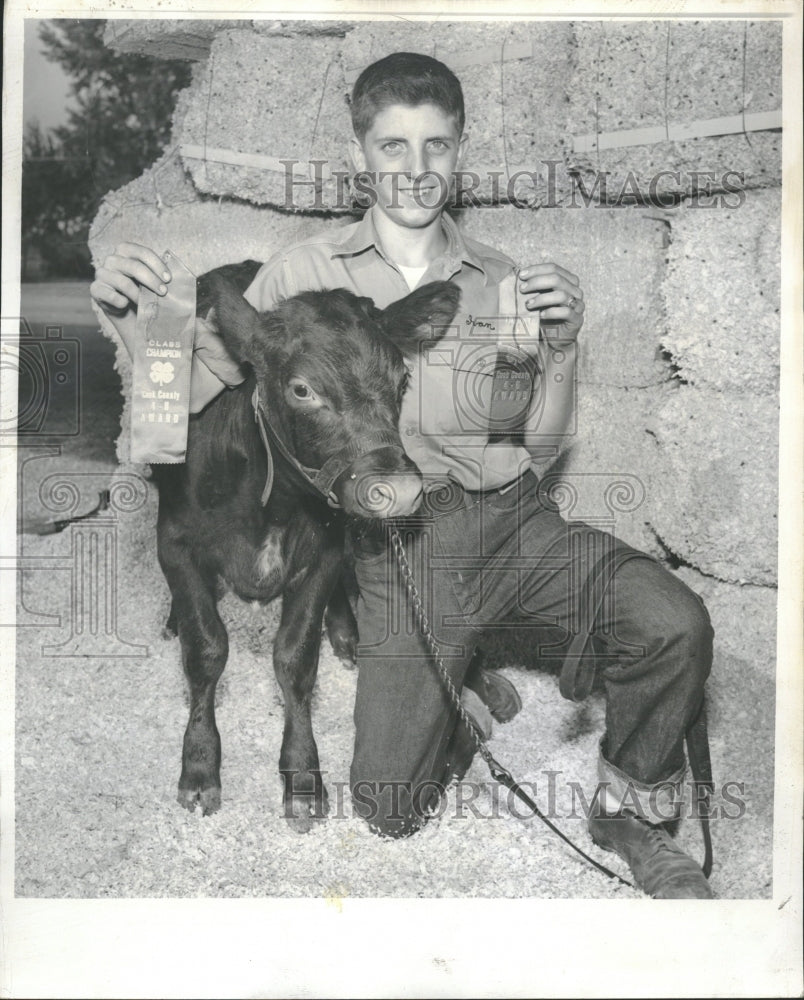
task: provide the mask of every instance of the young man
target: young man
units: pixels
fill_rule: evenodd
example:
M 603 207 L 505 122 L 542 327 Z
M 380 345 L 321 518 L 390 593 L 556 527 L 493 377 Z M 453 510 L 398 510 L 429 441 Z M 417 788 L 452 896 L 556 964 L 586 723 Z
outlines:
M 534 468 L 556 455 L 571 413 L 576 340 L 583 321 L 583 296 L 577 277 L 554 263 L 517 268 L 507 256 L 463 236 L 443 209 L 448 184 L 466 152 L 463 99 L 459 81 L 443 64 L 427 56 L 399 52 L 366 68 L 353 90 L 351 158 L 373 203 L 361 221 L 303 242 L 274 257 L 259 273 L 245 296 L 261 311 L 304 289 L 346 287 L 384 307 L 421 283 L 448 278 L 462 289 L 460 308 L 445 338 L 410 364 L 411 382 L 403 400 L 400 427 L 405 448 L 424 474 L 422 509 L 404 528 L 407 553 L 450 676 L 461 691 L 480 627 L 509 617 L 564 630 L 569 653 L 580 653 L 571 639 L 579 624 L 590 631 L 607 693 L 606 727 L 598 763 L 602 791 L 588 823 L 594 841 L 626 859 L 643 891 L 660 898 L 713 896 L 699 866 L 678 848 L 660 824 L 675 816 L 684 768 L 683 736 L 700 708 L 711 663 L 712 633 L 706 612 L 697 596 L 653 560 L 586 525 L 568 525 L 540 492 Z M 386 538 L 354 532 L 360 642 L 351 781 L 355 806 L 382 835 L 403 836 L 416 831 L 449 777 L 463 772 L 473 745 L 441 682 L 419 631 Z M 126 243 L 99 270 L 91 294 L 113 318 L 125 341 L 131 334 L 140 284 L 162 293 L 169 278 L 158 255 Z M 197 410 L 242 376 L 209 331 L 200 328 L 193 374 L 193 409 Z M 516 697 L 488 678 L 475 685 L 503 718 L 516 710 Z M 587 656 L 578 655 L 561 692 L 582 697 L 591 685 Z M 509 388 L 526 369 L 537 373 L 532 393 L 512 416 Z M 501 344 L 512 345 L 517 330 L 516 362 L 507 382 L 498 383 Z M 603 584 L 602 566 L 614 573 Z

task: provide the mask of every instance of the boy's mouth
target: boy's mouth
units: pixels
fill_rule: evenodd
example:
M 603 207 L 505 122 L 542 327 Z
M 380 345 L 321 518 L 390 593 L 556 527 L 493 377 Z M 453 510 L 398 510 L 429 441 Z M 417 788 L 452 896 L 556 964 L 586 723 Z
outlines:
M 399 193 L 420 203 L 424 206 L 429 206 L 432 201 L 437 198 L 440 189 L 437 185 L 430 184 L 423 186 L 415 185 L 407 187 L 399 187 Z

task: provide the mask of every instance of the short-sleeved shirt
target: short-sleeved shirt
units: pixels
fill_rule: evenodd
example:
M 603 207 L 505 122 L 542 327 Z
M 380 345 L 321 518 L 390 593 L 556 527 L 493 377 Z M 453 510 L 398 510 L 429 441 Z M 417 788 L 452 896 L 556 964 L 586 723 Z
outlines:
M 462 290 L 458 311 L 443 337 L 423 345 L 417 357 L 407 359 L 411 378 L 401 406 L 400 433 L 405 451 L 421 470 L 427 487 L 452 479 L 471 491 L 500 488 L 518 478 L 532 463 L 531 455 L 509 434 L 489 434 L 493 422 L 492 397 L 522 395 L 522 385 L 494 380 L 500 342 L 510 335 L 515 289 L 515 265 L 509 257 L 461 234 L 453 220 L 444 213 L 441 222 L 447 243 L 446 250 L 429 264 L 418 285 L 448 279 Z M 280 300 L 304 291 L 343 288 L 370 298 L 381 310 L 410 293 L 405 277 L 381 247 L 370 209 L 360 221 L 343 227 L 336 227 L 300 242 L 274 256 L 259 270 L 245 297 L 259 311 L 268 311 Z

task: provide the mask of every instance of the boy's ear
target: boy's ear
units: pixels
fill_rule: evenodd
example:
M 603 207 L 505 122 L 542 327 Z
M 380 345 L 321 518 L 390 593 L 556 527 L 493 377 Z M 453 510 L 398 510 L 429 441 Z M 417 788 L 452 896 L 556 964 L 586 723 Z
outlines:
M 356 136 L 352 136 L 349 141 L 349 153 L 352 166 L 355 172 L 359 173 L 366 170 L 366 160 L 364 151 L 361 142 Z
M 407 296 L 389 305 L 382 313 L 382 323 L 385 334 L 405 356 L 411 357 L 415 355 L 419 344 L 424 341 L 436 342 L 444 336 L 457 311 L 461 293 L 458 286 L 448 281 L 435 281 L 416 289 Z

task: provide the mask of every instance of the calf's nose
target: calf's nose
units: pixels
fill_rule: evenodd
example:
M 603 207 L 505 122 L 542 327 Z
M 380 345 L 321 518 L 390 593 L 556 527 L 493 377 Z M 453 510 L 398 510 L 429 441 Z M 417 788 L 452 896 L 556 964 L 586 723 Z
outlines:
M 369 518 L 387 518 L 405 516 L 413 513 L 419 506 L 422 494 L 422 482 L 420 476 L 414 473 L 385 473 L 380 475 L 366 476 L 358 483 L 355 492 L 356 513 Z
M 352 462 L 348 469 L 334 482 L 334 491 L 345 511 L 359 517 L 377 519 L 405 516 L 411 514 L 418 508 L 422 493 L 422 480 L 419 470 L 400 446 L 384 445 L 367 452 Z

